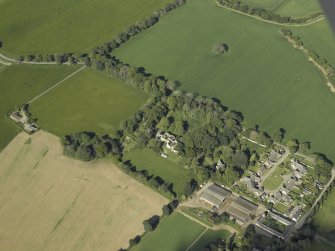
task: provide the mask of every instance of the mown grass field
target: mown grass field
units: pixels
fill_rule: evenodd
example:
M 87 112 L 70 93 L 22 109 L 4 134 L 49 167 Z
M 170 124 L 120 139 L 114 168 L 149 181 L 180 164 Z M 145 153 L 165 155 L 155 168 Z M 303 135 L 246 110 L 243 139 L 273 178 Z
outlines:
M 204 249 L 208 243 L 212 242 L 219 239 L 223 239 L 228 240 L 231 234 L 228 231 L 224 230 L 212 231 L 214 230 L 209 230 L 191 247 L 190 251 L 200 251 L 204 250 Z
M 315 222 L 318 227 L 318 233 L 325 238 L 329 240 L 334 242 L 335 234 L 335 216 L 334 218 L 335 212 L 335 192 L 333 191 L 328 197 L 326 202 L 323 203 L 322 206 L 317 214 L 315 218 Z
M 44 53 L 81 52 L 87 52 L 96 46 L 112 39 L 118 34 L 129 26 L 142 19 L 148 16 L 153 12 L 165 6 L 171 0 L 101 0 L 97 1 L 85 0 L 60 0 L 56 1 L 48 0 L 39 1 L 33 0 L 12 0 L 10 1 L 0 1 L 0 15 L 2 20 L 0 24 L 0 30 L 1 38 L 4 44 L 3 50 L 10 55 L 17 55 L 29 53 L 33 54 Z
M 312 142 L 313 150 L 325 153 L 335 161 L 335 154 L 333 150 L 335 139 L 335 131 L 333 130 L 335 101 L 334 94 L 330 92 L 318 70 L 308 61 L 301 51 L 294 49 L 279 33 L 280 26 L 269 24 L 217 7 L 213 0 L 194 0 L 170 14 L 154 27 L 131 40 L 114 53 L 124 61 L 133 65 L 145 67 L 148 72 L 182 81 L 181 89 L 220 99 L 222 103 L 232 109 L 242 112 L 245 118 L 245 126 L 259 126 L 270 133 L 282 128 L 286 129 L 288 139 L 293 138 Z M 213 45 L 218 42 L 226 43 L 229 47 L 229 52 L 222 56 L 214 56 L 211 52 Z
M 44 129 L 49 131 L 59 136 L 82 131 L 93 131 L 99 134 L 114 134 L 119 128 L 120 122 L 130 116 L 144 104 L 148 98 L 146 94 L 119 81 L 110 78 L 104 74 L 94 70 L 86 68 L 54 89 L 31 104 L 31 112 L 38 120 L 39 125 Z
M 0 144 L 0 151 L 11 141 L 20 130 L 19 128 L 6 117 L 6 114 L 13 110 L 16 105 L 21 105 L 38 95 L 62 79 L 76 70 L 78 66 L 41 66 L 33 65 L 35 66 L 23 65 L 13 65 L 11 66 L 5 66 L 0 69 Z
M 152 216 L 161 214 L 161 207 L 168 202 L 165 198 L 125 174 L 110 161 L 98 161 L 86 163 L 68 158 L 62 155 L 62 149 L 59 138 L 51 134 L 41 131 L 31 136 L 24 133 L 19 134 L 0 154 L 0 237 L 0 250 L 24 250 L 28 251 L 47 250 L 99 250 L 116 250 L 127 247 L 129 239 L 144 231 L 142 221 Z
M 206 228 L 192 221 L 181 214 L 175 213 L 162 220 L 155 231 L 150 233 L 146 234 L 138 245 L 131 250 L 138 251 L 158 250 L 163 251 L 185 251 L 196 239 Z
M 286 0 L 277 8 L 275 12 L 279 14 L 284 16 L 288 16 L 296 18 L 308 16 L 319 12 L 323 10 L 318 0 Z
M 265 189 L 271 190 L 275 190 L 283 181 L 281 174 L 287 172 L 287 169 L 280 166 L 277 166 L 271 175 L 264 180 L 263 184 Z
M 124 157 L 125 160 L 130 160 L 136 166 L 137 170 L 146 170 L 150 173 L 156 176 L 159 176 L 168 182 L 173 183 L 173 190 L 179 195 L 183 195 L 186 184 L 190 181 L 193 176 L 193 171 L 186 169 L 180 164 L 175 162 L 168 159 L 163 158 L 154 152 L 148 149 L 142 149 L 136 148 L 126 153 Z

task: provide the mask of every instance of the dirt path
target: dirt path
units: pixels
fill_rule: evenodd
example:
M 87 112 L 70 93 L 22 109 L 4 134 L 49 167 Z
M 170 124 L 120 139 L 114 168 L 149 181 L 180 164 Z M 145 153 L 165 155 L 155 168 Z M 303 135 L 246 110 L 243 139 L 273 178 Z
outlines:
M 325 242 L 326 243 L 331 246 L 335 247 L 335 243 L 331 241 L 330 241 L 327 239 L 317 234 L 315 237 L 316 240 Z
M 30 104 L 35 101 L 39 98 L 47 93 L 61 84 L 65 81 L 72 77 L 87 67 L 85 66 L 82 67 L 66 77 L 58 82 L 54 85 L 40 94 L 29 101 L 28 100 L 27 104 Z
M 333 84 L 331 83 L 329 79 L 327 70 L 326 70 L 312 58 L 308 56 L 308 51 L 305 47 L 301 46 L 297 46 L 295 42 L 289 37 L 285 35 L 280 31 L 280 32 L 288 41 L 293 47 L 300 50 L 305 54 L 308 59 L 315 67 L 319 69 L 326 80 L 326 85 L 330 88 L 331 92 L 335 93 L 335 88 Z
M 300 24 L 281 23 L 280 23 L 273 21 L 263 19 L 257 16 L 242 12 L 228 7 L 222 5 L 216 0 L 215 1 L 216 3 L 219 7 L 224 8 L 230 11 L 253 18 L 263 22 L 272 24 L 282 26 L 307 26 L 318 22 L 323 20 L 324 19 L 324 15 L 321 15 L 314 19 L 310 21 Z

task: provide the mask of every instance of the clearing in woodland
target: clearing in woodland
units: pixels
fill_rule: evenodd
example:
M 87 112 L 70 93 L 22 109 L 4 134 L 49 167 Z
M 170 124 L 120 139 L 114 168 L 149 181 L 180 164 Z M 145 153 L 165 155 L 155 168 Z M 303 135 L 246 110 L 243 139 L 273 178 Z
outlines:
M 262 129 L 272 133 L 283 127 L 287 132 L 286 139 L 297 138 L 301 141 L 310 141 L 314 151 L 322 152 L 335 159 L 334 145 L 335 139 L 335 131 L 333 127 L 335 120 L 333 113 L 335 105 L 335 96 L 330 91 L 325 82 L 321 73 L 312 65 L 301 51 L 293 48 L 279 32 L 280 26 L 270 24 L 218 7 L 213 0 L 193 0 L 169 14 L 153 27 L 130 40 L 114 53 L 121 60 L 135 66 L 144 67 L 146 71 L 158 75 L 163 75 L 170 79 L 175 79 L 181 81 L 181 89 L 220 99 L 222 103 L 232 109 L 242 112 L 245 118 L 245 126 L 253 127 L 257 124 Z M 219 42 L 227 44 L 229 48 L 226 54 L 219 56 L 213 55 L 212 51 L 213 45 Z M 330 49 L 324 49 L 323 58 L 331 53 Z
M 86 163 L 68 158 L 62 155 L 62 149 L 59 138 L 46 132 L 41 131 L 31 136 L 21 132 L 0 154 L 0 250 L 7 250 L 100 250 L 116 250 L 127 247 L 129 239 L 144 231 L 142 221 L 154 215 L 161 214 L 161 207 L 168 202 L 165 198 L 125 174 L 110 161 L 97 161 Z
M 112 39 L 129 26 L 142 19 L 150 15 L 156 10 L 165 6 L 171 0 L 101 0 L 97 1 L 87 0 L 59 0 L 55 1 L 51 0 L 38 1 L 34 0 L 12 0 L 10 1 L 0 2 L 0 14 L 1 18 L 0 29 L 1 38 L 3 42 L 3 50 L 10 55 L 41 54 L 52 53 L 75 52 L 87 52 L 96 46 Z
M 124 119 L 126 119 L 141 107 L 146 101 L 148 97 L 145 93 L 129 86 L 102 73 L 92 69 L 86 68 L 76 75 L 61 84 L 35 101 L 31 105 L 31 112 L 38 120 L 39 125 L 44 129 L 53 133 L 59 136 L 82 131 L 93 131 L 99 134 L 114 134 L 119 128 L 120 122 Z
M 20 130 L 17 126 L 8 119 L 7 120 L 6 114 L 12 111 L 16 105 L 21 105 L 27 102 L 52 86 L 59 81 L 78 69 L 78 66 L 63 66 L 29 65 L 13 65 L 11 66 L 6 66 L 0 70 L 0 145 L 0 151 L 11 141 Z

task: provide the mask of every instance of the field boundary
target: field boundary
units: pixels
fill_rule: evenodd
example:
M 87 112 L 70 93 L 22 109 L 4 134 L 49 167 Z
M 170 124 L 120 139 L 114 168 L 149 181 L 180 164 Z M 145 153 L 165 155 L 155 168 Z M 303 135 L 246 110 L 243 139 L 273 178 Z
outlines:
M 58 82 L 54 85 L 43 92 L 26 103 L 29 104 L 30 104 L 35 101 L 39 98 L 47 93 L 61 84 L 75 75 L 87 67 L 85 66 L 82 67 L 69 75 L 63 79 Z
M 308 26 L 310 25 L 318 22 L 324 20 L 325 16 L 322 14 L 317 17 L 306 22 L 301 24 L 293 23 L 279 23 L 275 21 L 263 19 L 257 16 L 242 12 L 238 10 L 221 5 L 218 1 L 219 0 L 215 0 L 215 2 L 219 7 L 224 8 L 230 11 L 256 19 L 263 22 L 280 26 L 298 26 L 296 27 L 304 26 Z
M 185 251 L 189 251 L 197 242 L 209 229 L 210 228 L 206 228 L 195 240 L 191 243 L 187 249 L 185 249 Z

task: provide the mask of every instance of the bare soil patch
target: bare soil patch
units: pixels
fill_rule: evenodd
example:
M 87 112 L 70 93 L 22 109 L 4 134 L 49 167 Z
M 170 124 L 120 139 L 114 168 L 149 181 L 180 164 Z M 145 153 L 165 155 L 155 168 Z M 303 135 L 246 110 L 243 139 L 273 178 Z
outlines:
M 21 133 L 0 153 L 0 250 L 117 250 L 122 247 L 126 247 L 129 239 L 143 232 L 142 221 L 156 214 L 160 214 L 162 206 L 167 200 L 147 187 L 126 175 L 110 162 L 104 161 L 85 163 L 68 158 L 62 155 L 62 149 L 58 137 L 45 132 L 39 132 L 31 136 Z

